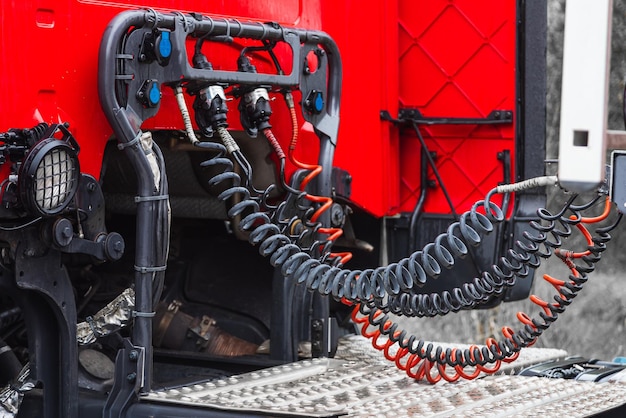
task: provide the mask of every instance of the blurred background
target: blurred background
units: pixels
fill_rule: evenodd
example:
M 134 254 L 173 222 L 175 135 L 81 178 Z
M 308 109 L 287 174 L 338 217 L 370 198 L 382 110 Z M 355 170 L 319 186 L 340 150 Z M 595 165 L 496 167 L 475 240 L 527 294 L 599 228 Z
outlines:
M 589 281 L 568 309 L 541 337 L 535 346 L 540 347 L 562 348 L 570 354 L 606 360 L 619 356 L 626 356 L 626 283 L 623 276 L 626 271 L 626 220 L 611 233 L 613 238 L 595 272 L 590 274 Z M 538 312 L 537 306 L 525 300 L 518 302 L 507 303 L 490 310 L 467 311 L 438 318 L 418 319 L 400 319 L 400 323 L 409 331 L 420 337 L 434 341 L 446 341 L 464 343 L 482 343 L 490 336 L 501 337 L 500 328 L 507 325 L 517 330 L 520 326 L 515 316 L 518 311 L 523 311 L 533 316 Z M 548 0 L 548 42 L 547 59 L 548 71 L 547 94 L 547 159 L 558 159 L 561 74 L 565 0 Z M 626 1 L 614 0 L 611 71 L 608 130 L 625 130 L 623 105 L 626 71 Z M 569 271 L 556 257 L 552 257 L 536 272 L 533 293 L 551 302 L 554 290 L 541 279 L 544 272 L 561 279 L 567 278 Z M 565 197 L 559 190 L 549 192 L 547 208 L 553 210 L 559 208 Z M 546 174 L 556 174 L 556 164 L 546 164 Z

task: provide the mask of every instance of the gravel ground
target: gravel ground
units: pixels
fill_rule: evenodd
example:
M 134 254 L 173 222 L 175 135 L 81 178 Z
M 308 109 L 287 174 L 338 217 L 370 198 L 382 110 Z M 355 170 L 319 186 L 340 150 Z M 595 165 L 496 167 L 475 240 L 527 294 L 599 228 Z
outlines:
M 626 221 L 622 223 L 612 234 L 614 238 L 595 272 L 591 274 L 589 282 L 567 310 L 538 341 L 536 346 L 566 349 L 571 354 L 609 360 L 617 356 L 626 356 L 626 289 L 623 272 L 626 267 Z M 533 315 L 539 311 L 529 300 L 499 305 L 496 309 L 463 312 L 442 318 L 401 320 L 401 324 L 408 330 L 425 339 L 466 343 L 482 343 L 488 337 L 493 335 L 500 336 L 500 327 L 508 325 L 519 329 L 519 323 L 514 315 L 520 310 Z M 564 0 L 549 0 L 548 73 L 547 145 L 549 158 L 556 158 L 558 153 L 558 136 L 560 105 L 561 65 L 562 57 Z M 611 71 L 609 129 L 625 129 L 622 108 L 626 70 L 626 2 L 614 1 L 614 9 Z M 536 273 L 533 292 L 549 301 L 552 288 L 541 279 L 542 273 L 547 272 L 557 277 L 566 278 L 569 272 L 560 261 L 550 260 Z M 564 198 L 557 194 L 550 194 L 548 208 L 557 208 Z M 547 174 L 554 174 L 556 167 L 547 167 Z

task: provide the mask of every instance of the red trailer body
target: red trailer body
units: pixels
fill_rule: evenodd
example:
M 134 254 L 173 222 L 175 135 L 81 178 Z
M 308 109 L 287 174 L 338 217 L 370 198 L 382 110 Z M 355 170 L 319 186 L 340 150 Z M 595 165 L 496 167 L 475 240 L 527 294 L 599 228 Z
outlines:
M 345 74 L 342 95 L 341 125 L 335 165 L 351 173 L 353 202 L 375 216 L 393 215 L 412 210 L 420 193 L 420 145 L 411 129 L 399 129 L 379 115 L 384 110 L 396 118 L 399 108 L 417 109 L 424 117 L 485 118 L 493 111 L 512 111 L 511 124 L 498 126 L 454 125 L 420 126 L 429 149 L 437 154 L 437 164 L 449 188 L 456 212 L 466 210 L 495 184 L 504 181 L 500 153 L 509 150 L 511 162 L 515 161 L 516 29 L 516 2 L 451 2 L 374 1 L 370 2 L 346 1 L 340 7 L 332 1 L 236 2 L 212 3 L 188 1 L 145 1 L 128 3 L 101 1 L 43 2 L 17 2 L 3 7 L 3 26 L 18 28 L 2 38 L 2 61 L 9 64 L 0 69 L 1 87 L 11 99 L 10 110 L 0 113 L 0 130 L 43 122 L 68 122 L 81 145 L 81 167 L 84 172 L 99 177 L 105 144 L 113 134 L 99 107 L 97 88 L 97 46 L 106 25 L 114 15 L 125 9 L 149 7 L 165 11 L 174 10 L 242 20 L 275 21 L 283 25 L 325 30 L 335 38 L 341 51 Z M 146 125 L 154 129 L 182 129 L 182 123 L 170 90 L 164 90 L 163 111 Z M 451 213 L 441 188 L 430 192 L 423 209 L 430 213 Z M 316 161 L 318 149 L 316 139 L 305 128 L 303 142 L 297 151 L 302 160 Z M 217 66 L 233 69 L 235 52 L 225 48 L 215 48 Z M 290 131 L 289 124 L 276 123 L 277 136 L 286 148 Z M 282 106 L 276 106 L 279 120 L 287 115 Z M 269 63 L 261 59 L 260 68 L 270 71 Z M 39 64 L 37 58 L 50 54 L 45 64 Z
M 150 7 L 162 11 L 194 12 L 221 18 L 245 21 L 272 21 L 284 25 L 319 29 L 321 25 L 320 2 L 291 0 L 280 1 L 226 2 L 146 0 L 128 2 L 73 0 L 64 2 L 52 1 L 22 2 L 18 1 L 3 2 L 0 16 L 3 32 L 0 48 L 2 62 L 13 64 L 0 68 L 0 87 L 11 100 L 3 105 L 3 110 L 0 114 L 0 131 L 19 126 L 31 126 L 40 122 L 56 123 L 69 122 L 73 133 L 81 145 L 80 161 L 82 171 L 99 178 L 105 145 L 111 138 L 113 133 L 100 107 L 98 96 L 98 48 L 105 28 L 114 16 L 125 10 Z M 147 127 L 155 129 L 182 129 L 183 125 L 171 91 L 166 91 L 162 110 L 156 119 L 149 121 Z M 216 67 L 236 68 L 236 46 L 216 49 Z M 260 69 L 269 68 L 268 62 L 260 62 Z M 289 124 L 277 130 L 290 132 Z M 307 157 L 316 159 L 316 155 L 312 152 Z
M 335 38 L 341 50 L 345 71 L 340 137 L 335 163 L 353 174 L 353 201 L 377 216 L 409 212 L 413 209 L 420 194 L 420 145 L 412 129 L 398 129 L 379 115 L 385 110 L 395 117 L 400 108 L 417 109 L 424 118 L 487 118 L 493 111 L 510 112 L 511 123 L 493 126 L 485 125 L 422 124 L 420 128 L 430 151 L 437 153 L 437 165 L 447 185 L 456 211 L 461 213 L 487 193 L 493 185 L 513 178 L 503 178 L 503 162 L 497 157 L 504 151 L 510 152 L 511 163 L 515 161 L 515 146 L 517 38 L 516 23 L 518 10 L 515 2 L 462 2 L 436 1 L 420 2 L 408 1 L 348 2 L 337 8 L 336 2 L 325 1 L 323 28 Z M 441 189 L 437 187 L 426 199 L 424 210 L 430 213 L 451 213 Z
M 319 416 L 476 412 L 465 401 L 491 412 L 490 402 L 504 398 L 501 387 L 521 397 L 520 405 L 543 384 L 520 385 L 514 377 L 478 381 L 486 396 L 462 383 L 442 387 L 455 395 L 426 390 L 417 382 L 472 380 L 505 369 L 555 321 L 582 288 L 605 248 L 611 226 L 590 233 L 584 225 L 609 219 L 609 202 L 602 216 L 582 216 L 601 199 L 579 206 L 570 199 L 556 215 L 545 209 L 545 186 L 557 181 L 544 175 L 546 3 L 520 0 L 314 0 L 198 1 L 11 0 L 0 2 L 0 321 L 0 417 L 178 417 Z M 479 346 L 435 345 L 404 331 L 394 317 L 431 317 L 490 307 L 529 296 L 535 269 L 554 253 L 572 270 L 569 279 L 544 278 L 555 288 L 554 302 L 530 297 L 539 314 L 517 314 L 518 329 L 506 326 Z M 618 368 L 569 359 L 555 367 L 529 369 L 538 376 L 577 373 L 598 380 Z M 579 252 L 560 250 L 575 227 L 584 233 L 586 248 Z M 572 383 L 554 393 L 602 392 Z M 361 347 L 367 338 L 391 365 Z M 560 352 L 540 355 L 543 360 L 561 356 Z

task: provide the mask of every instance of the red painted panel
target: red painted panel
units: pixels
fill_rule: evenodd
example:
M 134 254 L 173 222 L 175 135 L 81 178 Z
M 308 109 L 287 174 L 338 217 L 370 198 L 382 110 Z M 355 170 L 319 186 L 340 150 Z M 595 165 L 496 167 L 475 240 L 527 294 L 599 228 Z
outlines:
M 69 121 L 73 133 L 81 146 L 81 170 L 99 178 L 104 147 L 112 132 L 100 108 L 97 89 L 98 53 L 102 34 L 109 21 L 117 14 L 125 9 L 150 6 L 165 10 L 195 11 L 213 15 L 228 16 L 244 20 L 276 21 L 284 24 L 321 29 L 320 1 L 284 0 L 243 1 L 225 0 L 216 1 L 196 0 L 139 0 L 114 2 L 94 0 L 35 0 L 31 1 L 3 0 L 0 5 L 0 90 L 4 94 L 0 106 L 0 132 L 15 127 L 30 127 L 41 121 L 52 122 Z M 168 93 L 164 92 L 164 101 L 160 114 L 145 125 L 181 129 L 180 115 Z M 222 65 L 217 57 L 217 69 Z M 232 120 L 238 119 L 234 111 Z
M 105 142 L 110 138 L 111 131 L 100 109 L 97 90 L 97 58 L 101 35 L 109 20 L 124 8 L 144 5 L 231 16 L 241 19 L 275 20 L 286 24 L 325 30 L 337 41 L 343 58 L 344 72 L 341 123 L 335 163 L 353 174 L 353 199 L 358 205 L 379 216 L 413 209 L 419 190 L 419 144 L 414 134 L 404 130 L 401 135 L 391 123 L 380 120 L 379 112 L 386 109 L 395 117 L 399 107 L 417 107 L 425 116 L 482 117 L 495 108 L 515 109 L 515 0 L 384 0 L 308 1 L 296 0 L 243 2 L 230 0 L 214 2 L 200 1 L 135 0 L 131 3 L 90 0 L 37 0 L 32 2 L 8 1 L 0 2 L 0 89 L 4 94 L 0 116 L 0 129 L 31 126 L 39 121 L 69 121 L 73 132 L 81 144 L 81 163 L 84 171 L 98 177 Z M 437 163 L 459 212 L 501 179 L 501 165 L 495 155 L 506 148 L 514 152 L 514 128 L 508 127 L 440 127 L 422 128 L 429 148 L 438 153 Z M 162 112 L 146 126 L 181 129 L 181 124 L 170 93 L 164 91 Z M 283 145 L 289 140 L 289 122 L 278 97 L 272 122 Z M 311 135 L 304 135 L 297 152 L 302 160 L 316 159 L 317 144 Z M 449 212 L 439 188 L 429 193 L 425 210 L 432 212 Z M 235 63 L 211 56 L 216 68 L 227 68 Z M 217 47 L 213 55 L 229 55 Z
M 148 7 L 164 11 L 177 11 L 189 13 L 194 12 L 212 16 L 225 16 L 237 18 L 253 19 L 259 21 L 274 21 L 292 26 L 297 25 L 302 16 L 302 0 L 283 0 L 279 1 L 271 0 L 238 1 L 228 0 L 140 0 L 118 1 L 92 0 L 76 0 L 80 3 L 92 5 L 126 9 L 131 8 L 139 9 Z
M 398 105 L 398 72 L 397 43 L 397 0 L 347 0 L 342 2 L 323 0 L 323 29 L 330 34 L 337 43 L 342 56 L 343 70 L 343 81 L 340 129 L 334 164 L 352 173 L 352 201 L 375 215 L 381 216 L 399 202 L 398 131 L 391 123 L 380 120 L 380 110 L 387 110 L 396 116 Z
M 426 117 L 449 117 L 484 118 L 493 110 L 515 110 L 516 26 L 516 2 L 512 0 L 431 0 L 425 1 L 399 0 L 399 99 L 401 107 L 416 108 Z M 497 154 L 508 149 L 514 163 L 515 139 L 514 124 L 496 126 L 420 126 L 428 148 L 437 154 L 436 164 L 457 213 L 466 210 L 476 201 L 482 199 L 487 192 L 503 180 L 503 166 Z M 389 214 L 412 210 L 420 193 L 420 144 L 414 131 L 407 129 L 402 131 L 400 142 L 400 205 L 389 207 Z M 450 209 L 440 186 L 428 190 L 424 210 L 433 213 L 451 213 Z M 429 179 L 435 178 L 429 168 Z
M 404 128 L 400 133 L 388 122 L 379 120 L 379 112 L 386 109 L 395 117 L 398 107 L 417 108 L 424 116 L 479 118 L 487 116 L 494 109 L 515 110 L 516 22 L 515 0 L 427 0 L 347 1 L 340 3 L 324 0 L 323 27 L 337 41 L 342 55 L 344 74 L 340 131 L 334 164 L 351 172 L 353 176 L 353 201 L 378 217 L 412 210 L 420 192 L 420 145 L 414 132 Z M 438 154 L 437 165 L 457 212 L 463 211 L 503 179 L 502 163 L 497 157 L 499 152 L 508 149 L 514 162 L 515 131 L 514 124 L 497 127 L 458 126 L 421 127 L 428 148 Z M 424 210 L 435 213 L 450 213 L 449 208 L 440 187 L 429 189 Z

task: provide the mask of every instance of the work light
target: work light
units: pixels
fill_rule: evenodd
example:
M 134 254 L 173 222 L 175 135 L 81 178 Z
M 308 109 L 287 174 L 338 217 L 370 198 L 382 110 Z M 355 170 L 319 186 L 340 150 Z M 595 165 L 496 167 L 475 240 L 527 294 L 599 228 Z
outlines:
M 77 151 L 69 142 L 52 137 L 38 141 L 28 153 L 22 164 L 18 180 L 18 187 L 21 201 L 26 210 L 35 215 L 44 216 L 53 216 L 63 211 L 73 199 L 78 186 L 80 172 Z

